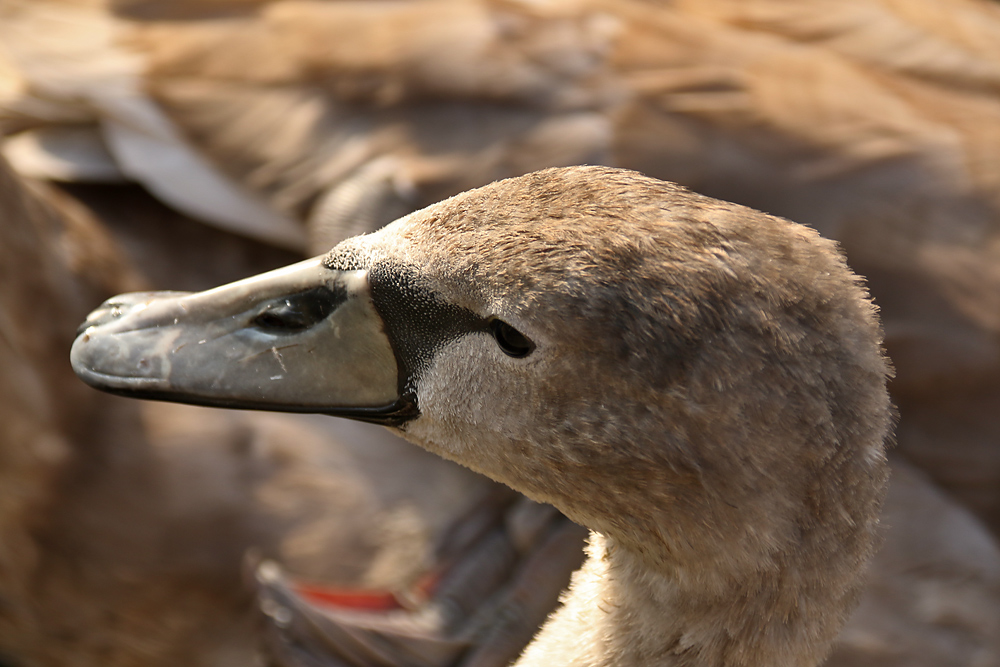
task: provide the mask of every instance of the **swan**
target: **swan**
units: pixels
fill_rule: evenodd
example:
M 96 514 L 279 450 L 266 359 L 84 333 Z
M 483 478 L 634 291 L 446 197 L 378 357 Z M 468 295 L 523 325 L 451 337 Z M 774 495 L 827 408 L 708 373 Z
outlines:
M 822 661 L 856 601 L 866 563 L 872 556 L 887 477 L 885 447 L 893 416 L 885 385 L 889 369 L 873 304 L 832 243 L 808 228 L 631 172 L 601 167 L 573 167 L 541 171 L 474 189 L 400 219 L 378 232 L 345 240 L 328 254 L 207 292 L 126 294 L 102 304 L 84 323 L 70 353 L 74 371 L 88 384 L 114 393 L 206 405 L 324 413 L 387 425 L 418 445 L 554 506 L 592 531 L 586 563 L 575 575 L 563 602 L 519 659 L 518 665 L 815 665 Z
M 892 386 L 900 417 L 897 447 L 1000 534 L 1000 423 L 994 417 L 1000 405 L 1000 279 L 996 221 L 1000 215 L 996 89 L 1000 83 L 1000 6 L 989 0 L 848 0 L 655 2 L 640 0 L 330 2 L 170 2 L 89 3 L 61 0 L 4 3 L 0 32 L 0 148 L 22 173 L 60 180 L 135 179 L 171 206 L 210 223 L 281 246 L 315 254 L 360 231 L 372 231 L 399 215 L 492 180 L 550 166 L 596 163 L 625 167 L 801 222 L 837 240 L 880 304 L 886 347 L 898 372 Z

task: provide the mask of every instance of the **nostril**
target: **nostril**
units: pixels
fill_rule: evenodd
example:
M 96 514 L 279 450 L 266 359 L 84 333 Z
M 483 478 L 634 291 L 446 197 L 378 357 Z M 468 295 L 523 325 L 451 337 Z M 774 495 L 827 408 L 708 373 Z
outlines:
M 299 332 L 307 329 L 324 320 L 347 298 L 345 289 L 334 290 L 323 287 L 305 291 L 270 302 L 251 320 L 251 324 L 267 333 L 276 335 Z
M 269 311 L 259 315 L 252 321 L 255 326 L 262 329 L 276 331 L 300 331 L 309 327 L 311 323 L 299 313 L 288 311 L 279 313 L 274 311 Z

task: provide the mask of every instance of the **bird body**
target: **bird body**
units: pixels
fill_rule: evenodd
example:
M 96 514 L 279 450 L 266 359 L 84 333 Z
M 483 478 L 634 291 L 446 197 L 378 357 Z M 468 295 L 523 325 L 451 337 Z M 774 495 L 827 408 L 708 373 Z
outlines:
M 522 657 L 522 665 L 814 665 L 823 659 L 857 599 L 865 564 L 871 556 L 887 472 L 884 448 L 892 417 L 885 384 L 889 371 L 874 307 L 832 242 L 795 223 L 688 192 L 676 185 L 611 168 L 579 167 L 543 171 L 473 190 L 405 217 L 378 232 L 347 240 L 321 258 L 208 292 L 125 295 L 91 314 L 73 348 L 73 367 L 86 382 L 114 392 L 204 404 L 322 412 L 388 424 L 412 442 L 554 506 L 593 531 L 588 562 L 576 575 L 565 602 Z M 189 370 L 209 363 L 217 340 L 226 360 L 200 374 Z M 332 378 L 327 404 L 317 397 L 324 377 Z M 343 342 L 327 364 L 329 337 Z M 396 361 L 394 382 L 387 371 L 387 347 Z M 210 326 L 210 340 L 189 344 Z

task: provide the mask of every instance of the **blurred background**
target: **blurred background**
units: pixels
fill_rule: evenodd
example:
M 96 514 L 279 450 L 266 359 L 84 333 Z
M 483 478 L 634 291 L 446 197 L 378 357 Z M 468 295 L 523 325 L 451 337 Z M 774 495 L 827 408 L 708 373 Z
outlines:
M 1000 2 L 972 0 L 0 0 L 0 526 L 0 666 L 21 666 L 504 665 L 528 641 L 579 561 L 583 533 L 551 511 L 398 440 L 382 429 L 316 416 L 244 413 L 127 400 L 97 393 L 76 380 L 68 365 L 68 348 L 84 315 L 114 293 L 146 289 L 200 290 L 325 252 L 340 241 L 468 188 L 549 166 L 605 164 L 628 168 L 813 226 L 840 243 L 852 267 L 866 278 L 883 318 L 899 418 L 882 548 L 863 599 L 829 661 L 832 666 L 990 667 L 1000 659 Z

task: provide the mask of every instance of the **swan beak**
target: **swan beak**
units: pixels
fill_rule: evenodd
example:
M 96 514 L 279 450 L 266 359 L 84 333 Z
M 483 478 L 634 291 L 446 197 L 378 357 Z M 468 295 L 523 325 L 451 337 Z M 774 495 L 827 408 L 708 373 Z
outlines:
M 407 408 L 401 395 L 398 363 L 381 319 L 371 301 L 366 271 L 334 271 L 323 266 L 319 257 L 201 293 L 161 292 L 126 294 L 109 300 L 92 313 L 83 324 L 70 352 L 73 369 L 82 380 L 98 389 L 131 396 L 214 406 L 300 412 L 319 412 L 390 424 L 400 421 Z

